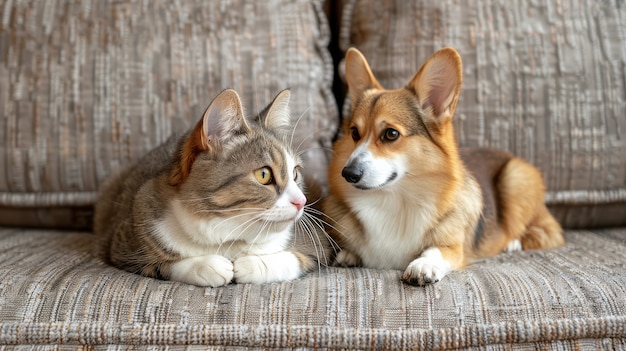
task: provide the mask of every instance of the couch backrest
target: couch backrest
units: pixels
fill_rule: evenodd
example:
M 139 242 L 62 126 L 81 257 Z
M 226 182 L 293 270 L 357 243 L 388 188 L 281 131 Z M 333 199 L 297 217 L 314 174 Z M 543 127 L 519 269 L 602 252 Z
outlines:
M 337 109 L 332 93 L 332 60 L 326 48 L 331 34 L 320 1 L 188 1 L 86 1 L 63 0 L 55 2 L 40 1 L 10 2 L 0 6 L 0 184 L 0 225 L 88 227 L 99 184 L 111 173 L 136 160 L 164 140 L 174 131 L 188 128 L 197 121 L 212 98 L 226 87 L 239 91 L 248 114 L 258 113 L 281 89 L 290 88 L 292 119 L 299 120 L 294 142 L 304 150 L 305 172 L 324 181 L 328 155 L 321 150 L 329 147 L 337 125 Z
M 448 45 L 456 48 L 462 56 L 464 82 L 455 120 L 457 137 L 462 146 L 481 146 L 508 150 L 530 161 L 542 170 L 548 188 L 547 201 L 561 222 L 567 226 L 597 226 L 626 224 L 626 62 L 626 6 L 620 1 L 563 2 L 559 1 L 477 1 L 469 2 L 446 0 L 406 1 L 348 0 L 343 7 L 339 44 L 342 51 L 354 46 L 362 51 L 383 86 L 393 88 L 404 86 L 433 52 Z
M 455 121 L 458 140 L 462 146 L 483 146 L 507 149 L 541 168 L 548 188 L 547 200 L 558 219 L 567 227 L 626 225 L 626 23 L 626 7 L 620 1 L 568 2 L 450 1 L 356 0 L 336 1 L 202 1 L 56 1 L 8 2 L 0 8 L 0 225 L 17 225 L 88 228 L 99 184 L 113 172 L 139 159 L 174 131 L 185 129 L 194 123 L 215 94 L 225 88 L 235 88 L 242 96 L 247 112 L 256 113 L 280 90 L 292 88 L 292 119 L 300 119 L 294 143 L 309 151 L 304 154 L 305 172 L 324 184 L 330 146 L 338 123 L 337 105 L 331 90 L 334 68 L 328 49 L 331 35 L 323 7 L 341 5 L 338 39 L 342 52 L 354 45 L 364 53 L 384 87 L 402 87 L 434 50 L 453 45 L 464 58 L 464 83 Z

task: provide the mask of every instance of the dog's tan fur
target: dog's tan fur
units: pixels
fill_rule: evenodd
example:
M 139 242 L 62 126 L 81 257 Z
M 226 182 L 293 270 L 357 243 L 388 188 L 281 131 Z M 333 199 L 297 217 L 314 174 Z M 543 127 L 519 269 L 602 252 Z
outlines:
M 350 49 L 346 56 L 346 77 L 352 104 L 350 116 L 344 122 L 342 134 L 334 146 L 334 157 L 329 168 L 330 193 L 323 203 L 324 212 L 336 223 L 329 231 L 342 249 L 336 258 L 339 264 L 386 268 L 404 269 L 403 281 L 415 285 L 424 285 L 440 280 L 449 270 L 461 268 L 476 258 L 491 256 L 501 252 L 517 241 L 526 249 L 550 248 L 564 244 L 561 228 L 544 205 L 544 187 L 541 173 L 528 163 L 505 152 L 483 149 L 458 149 L 455 141 L 452 120 L 460 93 L 462 80 L 462 66 L 460 57 L 454 49 L 445 48 L 430 57 L 406 87 L 394 90 L 383 89 L 375 78 L 362 54 L 357 49 Z

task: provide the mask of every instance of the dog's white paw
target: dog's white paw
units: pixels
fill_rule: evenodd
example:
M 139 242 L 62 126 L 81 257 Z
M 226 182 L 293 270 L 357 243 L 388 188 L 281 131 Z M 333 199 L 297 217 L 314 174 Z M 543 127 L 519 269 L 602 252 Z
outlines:
M 402 277 L 402 280 L 407 283 L 413 285 L 422 286 L 438 282 L 451 270 L 448 262 L 442 258 L 440 250 L 437 248 L 429 248 L 418 258 L 411 262 L 406 269 Z
M 296 279 L 303 273 L 298 259 L 292 252 L 280 252 L 272 255 L 254 256 L 247 256 L 236 259 L 234 263 L 234 278 L 237 283 L 246 283 L 259 284 Z
M 355 254 L 350 251 L 343 249 L 337 254 L 336 259 L 336 264 L 340 266 L 347 267 L 353 267 L 358 266 L 362 263 L 361 262 L 360 258 Z
M 234 273 L 233 268 L 233 263 L 225 257 L 217 255 L 202 256 L 187 258 L 173 264 L 171 268 L 171 273 L 170 280 L 201 286 L 205 286 L 216 287 L 226 285 L 232 281 Z
M 523 247 L 520 239 L 515 239 L 510 242 L 504 250 L 504 252 L 509 253 L 515 252 L 518 251 L 522 251 Z

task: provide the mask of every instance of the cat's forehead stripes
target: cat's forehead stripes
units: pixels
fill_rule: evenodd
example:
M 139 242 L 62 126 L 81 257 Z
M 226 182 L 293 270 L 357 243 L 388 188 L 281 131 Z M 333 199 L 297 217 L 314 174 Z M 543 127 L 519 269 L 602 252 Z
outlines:
M 276 173 L 275 176 L 280 178 L 279 183 L 280 181 L 281 188 L 284 187 L 291 177 L 292 171 L 295 166 L 294 162 L 293 157 L 288 151 L 283 148 L 277 148 L 276 150 L 278 158 L 274 160 L 274 162 L 276 169 L 273 171 Z

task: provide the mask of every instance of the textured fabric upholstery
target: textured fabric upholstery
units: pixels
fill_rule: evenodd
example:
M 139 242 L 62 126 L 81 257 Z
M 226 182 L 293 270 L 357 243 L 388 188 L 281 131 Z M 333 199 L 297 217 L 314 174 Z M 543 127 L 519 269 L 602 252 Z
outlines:
M 235 88 L 240 94 L 248 114 L 257 113 L 282 89 L 291 88 L 291 115 L 298 123 L 293 145 L 304 151 L 305 171 L 323 184 L 328 155 L 322 149 L 330 147 L 338 121 L 336 104 L 331 89 L 333 74 L 331 57 L 326 49 L 330 36 L 321 1 L 166 1 L 85 1 L 63 0 L 58 2 L 36 1 L 7 1 L 0 6 L 0 129 L 0 225 L 78 226 L 88 228 L 90 219 L 81 207 L 93 204 L 99 184 L 111 173 L 135 161 L 164 140 L 174 131 L 188 128 L 197 122 L 212 98 L 225 88 Z
M 264 348 L 368 348 L 376 346 L 391 348 L 452 349 L 462 347 L 495 346 L 505 343 L 518 343 L 531 347 L 583 347 L 595 349 L 605 346 L 626 347 L 626 230 L 571 231 L 566 233 L 567 246 L 555 250 L 506 254 L 479 262 L 462 271 L 455 271 L 438 283 L 427 287 L 412 287 L 400 282 L 401 271 L 339 268 L 325 268 L 294 281 L 262 285 L 231 285 L 220 288 L 204 288 L 146 278 L 110 267 L 93 254 L 94 236 L 89 233 L 73 233 L 12 229 L 0 229 L 0 344 L 172 345 L 203 344 L 222 346 L 248 346 Z
M 348 0 L 344 6 L 339 43 L 343 51 L 353 46 L 362 51 L 382 85 L 389 88 L 398 88 L 407 84 L 425 60 L 438 49 L 448 46 L 456 48 L 463 58 L 463 86 L 455 120 L 457 139 L 462 146 L 480 146 L 508 150 L 528 160 L 542 170 L 548 190 L 547 202 L 560 208 L 557 214 L 561 222 L 567 226 L 626 224 L 626 214 L 616 223 L 616 216 L 589 216 L 589 206 L 611 204 L 626 212 L 626 145 L 624 141 L 626 128 L 626 86 L 623 78 L 626 74 L 626 33 L 623 22 L 626 17 L 626 7 L 618 1 L 570 2 L 548 1 L 535 2 L 485 1 L 462 3 L 455 1 L 406 1 Z
M 626 7 L 622 1 L 505 1 L 299 0 L 174 0 L 7 0 L 0 3 L 0 350 L 127 350 L 359 349 L 486 350 L 574 350 L 626 349 L 626 79 Z M 512 253 L 482 260 L 427 287 L 413 287 L 400 283 L 401 271 L 326 267 L 293 281 L 262 285 L 234 285 L 213 289 L 146 278 L 108 266 L 97 254 L 98 240 L 89 230 L 98 185 L 112 172 L 138 159 L 170 134 L 193 124 L 216 93 L 229 86 L 239 91 L 248 113 L 259 111 L 281 89 L 292 88 L 292 118 L 299 121 L 293 143 L 304 151 L 305 171 L 323 185 L 332 137 L 338 124 L 339 88 L 332 95 L 333 71 L 344 67 L 334 64 L 326 45 L 337 40 L 342 51 L 354 45 L 364 52 L 383 86 L 403 86 L 427 57 L 440 47 L 456 46 L 464 60 L 464 86 L 455 123 L 460 145 L 503 148 L 528 159 L 544 172 L 552 211 L 564 225 L 586 229 L 566 231 L 566 246 L 554 250 Z M 340 8 L 338 33 L 331 33 L 324 9 Z M 619 228 L 589 229 L 611 225 Z M 63 231 L 59 228 L 88 228 Z

